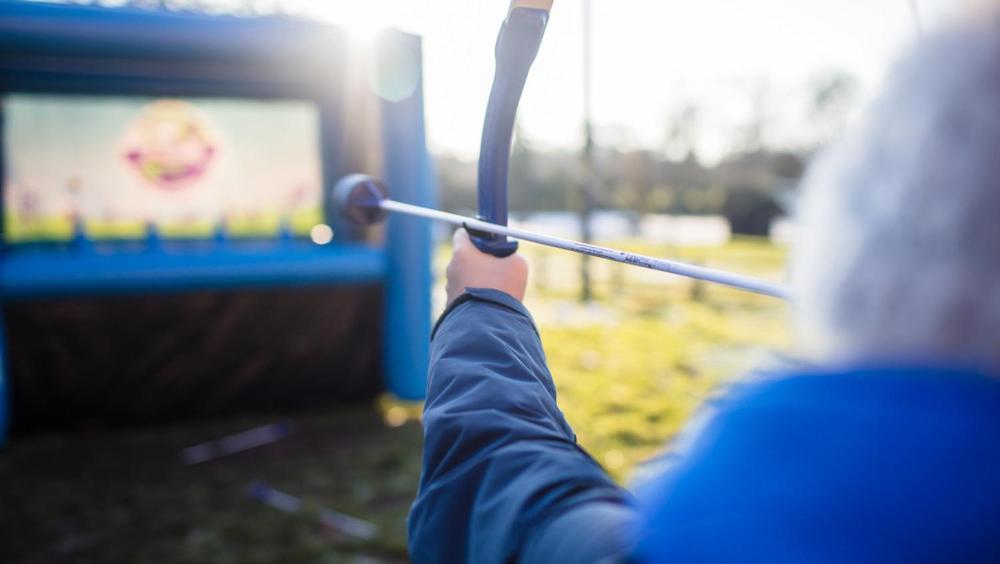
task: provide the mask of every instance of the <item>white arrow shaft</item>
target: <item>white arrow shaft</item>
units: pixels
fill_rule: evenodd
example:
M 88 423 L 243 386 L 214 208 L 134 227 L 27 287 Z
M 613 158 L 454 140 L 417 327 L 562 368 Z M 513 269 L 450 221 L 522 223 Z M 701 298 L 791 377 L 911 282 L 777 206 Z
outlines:
M 735 288 L 783 299 L 790 299 L 789 289 L 783 285 L 751 277 L 674 261 L 647 256 L 580 242 L 491 223 L 450 213 L 404 203 L 388 199 L 379 201 L 379 206 L 386 211 L 441 221 L 475 230 L 584 254 L 617 262 L 721 284 Z

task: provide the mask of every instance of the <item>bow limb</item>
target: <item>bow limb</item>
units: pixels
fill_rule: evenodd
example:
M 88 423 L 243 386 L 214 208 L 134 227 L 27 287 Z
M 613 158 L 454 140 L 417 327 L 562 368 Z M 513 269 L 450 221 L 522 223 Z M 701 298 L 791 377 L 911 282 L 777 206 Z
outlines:
M 511 10 L 518 8 L 532 8 L 542 10 L 546 12 L 552 11 L 551 10 L 554 0 L 512 0 L 511 6 Z
M 496 72 L 486 112 L 479 161 L 477 195 L 480 220 L 505 226 L 508 221 L 508 174 L 512 139 L 517 109 L 531 66 L 535 59 L 542 40 L 553 0 L 513 0 L 506 20 L 501 28 L 496 45 Z M 472 241 L 480 250 L 498 257 L 508 256 L 517 250 L 517 243 L 506 238 L 472 230 Z

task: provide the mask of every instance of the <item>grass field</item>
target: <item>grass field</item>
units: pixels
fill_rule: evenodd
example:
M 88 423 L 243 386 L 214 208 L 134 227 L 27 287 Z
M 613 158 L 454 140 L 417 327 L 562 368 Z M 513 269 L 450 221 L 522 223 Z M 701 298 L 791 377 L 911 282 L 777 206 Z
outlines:
M 0 457 L 0 562 L 405 562 L 405 516 L 416 488 L 420 463 L 419 408 L 383 400 L 376 406 L 326 413 L 264 415 L 215 421 L 197 421 L 137 429 L 88 429 L 73 433 L 22 437 Z M 526 302 L 537 319 L 560 396 L 560 403 L 583 445 L 623 483 L 636 463 L 652 454 L 672 436 L 707 394 L 788 346 L 784 306 L 780 301 L 593 260 L 596 299 L 585 305 L 578 300 L 578 256 L 525 247 L 534 272 Z M 723 248 L 690 249 L 628 245 L 633 250 L 780 279 L 785 259 L 783 251 L 759 240 L 738 240 Z M 195 466 L 182 466 L 177 453 L 184 447 L 276 420 L 290 421 L 293 433 L 278 443 Z M 375 522 L 381 529 L 374 541 L 354 541 L 317 524 L 319 507 L 328 507 Z M 251 499 L 246 488 L 257 479 L 306 500 L 303 513 L 288 515 Z M 439 264 L 447 260 L 447 249 L 440 250 Z
M 677 431 L 698 405 L 720 385 L 766 362 L 772 352 L 788 349 L 785 305 L 778 300 L 607 262 L 592 260 L 595 300 L 585 306 L 578 301 L 578 284 L 567 284 L 565 274 L 579 271 L 579 257 L 544 249 L 526 248 L 536 275 L 527 302 L 538 323 L 559 395 L 559 403 L 582 443 L 618 480 L 625 482 L 633 466 L 654 454 Z M 757 240 L 739 240 L 723 248 L 682 249 L 625 244 L 626 249 L 781 280 L 785 260 L 785 251 Z M 560 277 L 545 272 L 539 280 L 539 265 Z

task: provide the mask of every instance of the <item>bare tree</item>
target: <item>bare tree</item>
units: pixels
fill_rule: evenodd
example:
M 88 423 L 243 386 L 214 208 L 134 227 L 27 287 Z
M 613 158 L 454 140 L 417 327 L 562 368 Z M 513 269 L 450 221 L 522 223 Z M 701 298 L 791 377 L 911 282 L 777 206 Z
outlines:
M 851 111 L 855 106 L 859 87 L 858 80 L 851 74 L 841 70 L 831 70 L 816 76 L 810 83 L 811 94 L 810 117 L 818 134 L 813 144 L 823 144 L 841 132 L 845 126 Z
M 699 135 L 700 123 L 700 108 L 694 103 L 689 102 L 680 106 L 668 119 L 663 149 L 666 156 L 672 160 L 679 161 L 687 159 L 691 154 L 695 153 Z

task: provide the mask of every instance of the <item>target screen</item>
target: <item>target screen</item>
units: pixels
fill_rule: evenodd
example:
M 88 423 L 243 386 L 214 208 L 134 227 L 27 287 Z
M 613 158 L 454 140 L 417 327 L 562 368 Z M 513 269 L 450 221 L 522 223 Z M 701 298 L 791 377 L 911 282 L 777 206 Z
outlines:
M 164 237 L 209 237 L 221 227 L 231 236 L 273 237 L 283 229 L 306 236 L 315 225 L 322 223 L 321 170 L 319 116 L 314 104 L 298 101 L 265 101 L 236 99 L 61 96 L 16 94 L 3 97 L 5 239 L 9 242 L 69 240 L 78 225 L 93 240 L 144 238 L 153 226 Z

